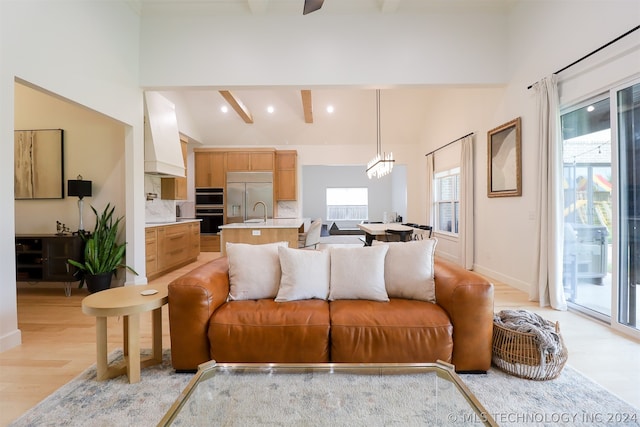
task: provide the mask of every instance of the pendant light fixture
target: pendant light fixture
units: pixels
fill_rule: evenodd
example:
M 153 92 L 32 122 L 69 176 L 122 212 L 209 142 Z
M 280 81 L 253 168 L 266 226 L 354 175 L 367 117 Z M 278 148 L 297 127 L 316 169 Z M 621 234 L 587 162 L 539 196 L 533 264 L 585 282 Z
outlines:
M 376 107 L 377 129 L 377 154 L 367 165 L 366 173 L 369 179 L 371 179 L 375 177 L 380 178 L 392 172 L 394 160 L 392 153 L 383 153 L 381 147 L 381 137 L 380 114 L 380 90 L 376 89 Z

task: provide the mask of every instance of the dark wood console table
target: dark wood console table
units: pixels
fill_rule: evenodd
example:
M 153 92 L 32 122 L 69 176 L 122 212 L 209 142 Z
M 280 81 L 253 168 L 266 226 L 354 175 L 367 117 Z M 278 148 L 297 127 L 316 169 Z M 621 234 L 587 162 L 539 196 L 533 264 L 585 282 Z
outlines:
M 66 260 L 73 259 L 82 262 L 84 250 L 84 242 L 80 236 L 68 234 L 62 235 L 48 234 L 40 235 L 15 235 L 16 281 L 31 282 L 65 282 L 65 295 L 69 296 L 71 292 L 71 283 L 82 279 L 76 275 L 77 268 L 69 264 Z

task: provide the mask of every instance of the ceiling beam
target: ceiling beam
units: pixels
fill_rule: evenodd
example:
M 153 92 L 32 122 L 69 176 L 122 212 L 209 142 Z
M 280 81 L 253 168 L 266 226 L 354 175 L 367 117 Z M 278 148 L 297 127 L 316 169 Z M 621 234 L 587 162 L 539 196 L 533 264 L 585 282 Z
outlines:
M 220 90 L 219 92 L 222 96 L 230 105 L 242 119 L 246 123 L 253 124 L 253 118 L 250 112 L 247 107 L 243 104 L 241 100 L 235 96 L 229 91 L 225 90 Z
M 313 123 L 313 118 L 312 99 L 311 90 L 301 90 L 301 94 L 304 117 L 305 123 L 309 124 Z

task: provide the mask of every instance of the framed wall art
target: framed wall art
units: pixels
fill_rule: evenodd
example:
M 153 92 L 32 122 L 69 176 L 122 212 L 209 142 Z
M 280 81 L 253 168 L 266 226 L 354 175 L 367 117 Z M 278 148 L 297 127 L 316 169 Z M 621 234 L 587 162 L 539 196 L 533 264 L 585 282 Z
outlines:
M 29 199 L 59 199 L 64 198 L 63 159 L 63 129 L 46 129 L 44 130 L 14 130 L 14 198 L 18 200 Z
M 488 132 L 488 197 L 501 197 L 522 196 L 521 147 L 521 118 L 519 117 L 511 121 L 493 129 Z

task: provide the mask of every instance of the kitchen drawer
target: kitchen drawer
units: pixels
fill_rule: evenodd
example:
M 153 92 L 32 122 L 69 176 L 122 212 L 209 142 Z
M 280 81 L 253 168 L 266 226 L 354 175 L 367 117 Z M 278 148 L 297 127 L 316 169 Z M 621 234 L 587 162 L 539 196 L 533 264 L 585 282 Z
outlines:
M 148 277 L 154 274 L 158 271 L 157 234 L 156 228 L 146 229 L 145 236 L 145 251 L 146 269 L 146 273 L 147 277 Z
M 158 228 L 158 266 L 159 270 L 164 270 L 173 266 L 181 264 L 189 258 L 189 224 L 175 224 L 177 225 L 166 226 Z

